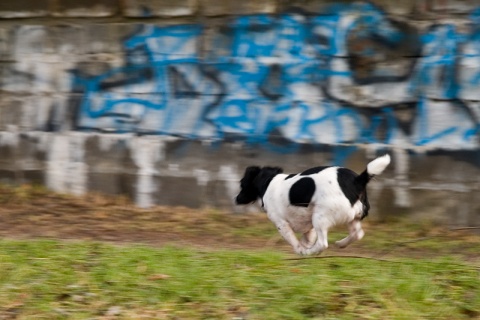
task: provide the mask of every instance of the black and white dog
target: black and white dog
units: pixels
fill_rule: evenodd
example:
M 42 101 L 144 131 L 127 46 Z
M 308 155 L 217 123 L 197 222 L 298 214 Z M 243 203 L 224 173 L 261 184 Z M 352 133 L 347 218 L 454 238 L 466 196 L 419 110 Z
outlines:
M 251 166 L 246 169 L 244 176 L 241 180 L 241 190 L 236 199 L 236 204 L 250 204 L 260 199 L 269 218 L 275 225 L 285 240 L 290 243 L 297 254 L 304 255 L 318 254 L 328 247 L 327 235 L 329 228 L 335 225 L 348 225 L 349 235 L 335 244 L 343 249 L 354 241 L 359 240 L 365 235 L 361 227 L 361 220 L 368 215 L 370 206 L 367 198 L 366 185 L 375 176 L 381 174 L 390 163 L 390 156 L 387 154 L 368 163 L 367 168 L 359 175 L 349 169 L 335 166 L 327 167 L 315 167 L 298 174 L 282 174 L 283 170 L 278 167 L 265 167 Z M 296 231 L 303 234 L 300 241 L 296 237 Z

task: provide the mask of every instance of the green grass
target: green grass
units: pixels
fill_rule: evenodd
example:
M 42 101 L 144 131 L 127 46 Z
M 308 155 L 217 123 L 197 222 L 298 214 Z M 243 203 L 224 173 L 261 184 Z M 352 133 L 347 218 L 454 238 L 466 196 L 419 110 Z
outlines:
M 214 250 L 197 250 L 171 246 L 159 248 L 138 245 L 118 246 L 94 242 L 71 242 L 48 240 L 0 240 L 0 318 L 33 319 L 148 319 L 425 319 L 468 319 L 480 316 L 480 274 L 478 269 L 448 256 L 434 259 L 421 259 L 403 258 L 394 262 L 354 258 L 339 258 L 288 260 L 292 255 L 276 251 Z

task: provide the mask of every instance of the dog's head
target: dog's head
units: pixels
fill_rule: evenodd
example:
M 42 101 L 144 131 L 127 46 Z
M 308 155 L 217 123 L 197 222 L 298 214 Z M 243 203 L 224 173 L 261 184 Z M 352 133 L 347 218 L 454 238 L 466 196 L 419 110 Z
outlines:
M 246 168 L 244 175 L 240 182 L 241 191 L 236 198 L 236 204 L 247 204 L 255 202 L 256 200 L 264 195 L 269 184 L 275 175 L 283 172 L 282 168 L 276 167 L 265 167 L 261 168 L 258 166 L 251 166 Z

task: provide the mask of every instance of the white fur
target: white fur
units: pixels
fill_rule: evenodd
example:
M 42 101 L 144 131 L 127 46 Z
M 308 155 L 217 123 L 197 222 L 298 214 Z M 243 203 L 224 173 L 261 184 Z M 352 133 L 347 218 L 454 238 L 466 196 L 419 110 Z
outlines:
M 296 253 L 302 255 L 318 254 L 328 247 L 327 233 L 330 228 L 336 225 L 347 225 L 349 229 L 349 236 L 335 243 L 340 247 L 345 247 L 354 241 L 362 239 L 364 232 L 361 227 L 362 204 L 359 200 L 352 206 L 340 187 L 337 178 L 338 167 L 330 167 L 317 173 L 307 176 L 314 180 L 316 188 L 309 207 L 292 206 L 289 201 L 289 190 L 294 183 L 305 176 L 298 175 L 286 180 L 287 174 L 278 174 L 271 181 L 263 197 L 264 207 L 270 220 L 274 223 L 282 236 L 293 248 Z M 391 158 L 387 155 L 376 159 L 368 164 L 367 171 L 370 175 L 377 175 L 384 171 Z M 297 240 L 296 232 L 303 234 L 301 241 Z
M 371 175 L 380 175 L 386 168 L 389 164 L 390 162 L 390 158 L 389 154 L 385 154 L 384 156 L 377 158 L 369 163 L 367 166 L 367 172 Z

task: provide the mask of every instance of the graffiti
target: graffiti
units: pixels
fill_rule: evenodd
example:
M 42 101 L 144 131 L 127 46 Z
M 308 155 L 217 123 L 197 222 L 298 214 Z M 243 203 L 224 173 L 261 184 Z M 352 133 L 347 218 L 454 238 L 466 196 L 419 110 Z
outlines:
M 205 37 L 206 32 L 201 25 L 185 25 L 165 26 L 145 25 L 122 43 L 125 51 L 124 65 L 94 76 L 82 76 L 80 71 L 75 73 L 74 88 L 83 94 L 75 123 L 78 130 L 88 130 L 181 136 L 190 139 L 210 139 L 218 141 L 239 140 L 287 152 L 294 150 L 295 146 L 302 143 L 337 145 L 373 144 L 386 145 L 399 144 L 406 147 L 422 146 L 446 149 L 478 149 L 480 130 L 479 93 L 477 89 L 480 81 L 480 9 L 473 11 L 469 18 L 470 30 L 462 33 L 452 23 L 433 25 L 421 34 L 413 27 L 394 20 L 377 7 L 369 3 L 331 5 L 320 15 L 292 12 L 276 16 L 261 14 L 238 17 L 216 31 L 213 37 Z

